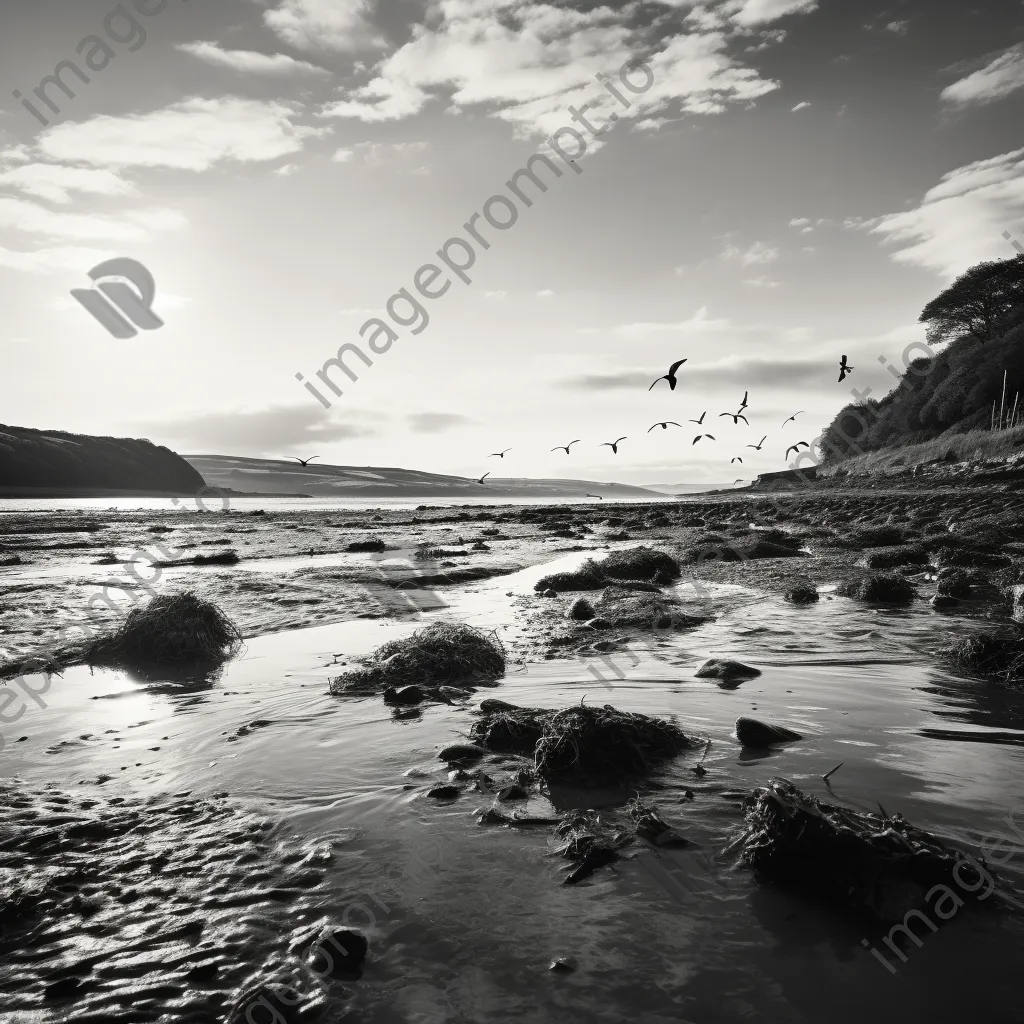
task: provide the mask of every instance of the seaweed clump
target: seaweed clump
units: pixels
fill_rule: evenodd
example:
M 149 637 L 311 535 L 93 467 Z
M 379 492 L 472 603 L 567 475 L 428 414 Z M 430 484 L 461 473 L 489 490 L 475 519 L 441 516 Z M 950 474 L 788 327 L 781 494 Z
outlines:
M 146 671 L 165 669 L 215 668 L 238 654 L 242 646 L 242 635 L 237 627 L 217 605 L 202 599 L 192 591 L 157 596 L 145 606 L 133 609 L 112 633 L 100 637 L 88 646 L 85 659 L 89 664 Z
M 549 782 L 595 784 L 620 781 L 624 778 L 648 773 L 655 764 L 693 746 L 694 742 L 675 722 L 634 713 L 622 712 L 608 705 L 599 708 L 580 705 L 557 711 L 519 707 L 495 701 L 473 728 L 471 735 L 476 742 L 489 749 L 534 756 L 537 777 Z
M 415 632 L 410 636 L 387 642 L 366 658 L 362 666 L 331 679 L 329 685 L 331 694 L 374 693 L 388 687 L 461 685 L 492 682 L 504 674 L 506 662 L 504 647 L 496 635 L 484 633 L 464 623 L 437 621 Z
M 865 602 L 876 603 L 909 604 L 915 599 L 917 592 L 913 584 L 902 577 L 892 574 L 878 573 L 844 581 L 837 586 L 836 593 L 841 596 L 850 597 Z
M 980 888 L 981 874 L 971 862 L 961 859 L 929 833 L 908 823 L 902 816 L 863 812 L 820 801 L 801 792 L 788 780 L 778 779 L 756 789 L 745 799 L 745 830 L 736 842 L 742 850 L 741 859 L 761 878 L 812 893 L 857 916 L 866 915 L 883 922 L 902 921 L 909 909 L 923 904 L 925 895 L 936 885 L 948 885 L 958 864 L 968 877 L 962 884 L 976 881 Z
M 581 590 L 597 590 L 619 581 L 636 582 L 663 585 L 671 583 L 680 577 L 681 571 L 678 561 L 667 553 L 642 546 L 613 552 L 600 561 L 586 558 L 576 570 L 552 574 L 539 579 L 534 587 L 535 591 L 542 592 L 549 589 L 559 592 Z
M 1010 625 L 957 638 L 941 652 L 947 661 L 967 672 L 993 677 L 1011 685 L 1024 684 L 1024 630 Z

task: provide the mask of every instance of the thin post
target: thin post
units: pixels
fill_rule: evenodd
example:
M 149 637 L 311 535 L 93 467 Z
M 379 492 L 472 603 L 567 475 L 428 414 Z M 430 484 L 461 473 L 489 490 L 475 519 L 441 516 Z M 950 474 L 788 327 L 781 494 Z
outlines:
M 1000 430 L 1004 429 L 1004 416 L 1008 371 L 1004 369 L 1004 375 L 1001 400 L 1000 402 L 999 423 L 999 428 Z

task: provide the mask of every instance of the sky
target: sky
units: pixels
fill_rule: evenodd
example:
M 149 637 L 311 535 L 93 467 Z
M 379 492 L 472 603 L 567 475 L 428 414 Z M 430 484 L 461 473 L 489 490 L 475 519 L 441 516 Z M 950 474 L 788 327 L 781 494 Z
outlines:
M 152 440 L 184 454 L 319 457 L 324 464 L 401 467 L 451 474 L 582 478 L 625 482 L 719 484 L 787 467 L 786 447 L 815 439 L 843 405 L 890 389 L 893 371 L 924 352 L 920 309 L 973 263 L 1016 255 L 1004 231 L 1024 245 L 1024 5 L 1018 0 L 937 4 L 932 0 L 685 0 L 616 4 L 476 0 L 6 0 L 0 21 L 0 423 Z M 153 276 L 158 327 L 115 339 L 70 292 L 94 287 L 88 271 L 111 258 L 138 260 Z M 653 381 L 683 357 L 676 390 Z M 61 64 L 67 92 L 42 82 Z M 719 415 L 738 411 L 746 392 L 748 425 Z M 332 361 L 346 344 L 351 379 Z M 532 158 L 537 181 L 513 177 Z M 838 384 L 840 354 L 856 369 Z

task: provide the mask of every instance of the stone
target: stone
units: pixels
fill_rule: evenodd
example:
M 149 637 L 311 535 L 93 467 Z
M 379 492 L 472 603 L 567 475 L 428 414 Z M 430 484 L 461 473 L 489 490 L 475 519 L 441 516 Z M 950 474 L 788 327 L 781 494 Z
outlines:
M 476 760 L 485 755 L 486 751 L 481 747 L 475 744 L 452 744 L 442 748 L 438 755 L 440 759 L 450 763 L 466 762 Z
M 368 939 L 356 930 L 332 925 L 328 925 L 321 930 L 307 951 L 304 958 L 305 962 L 318 977 L 346 978 L 356 975 L 366 959 L 368 948 Z
M 421 687 L 414 685 L 410 685 L 398 689 L 389 686 L 384 689 L 383 694 L 384 703 L 398 705 L 409 705 L 421 703 L 427 696 Z
M 761 671 L 757 669 L 734 660 L 711 658 L 703 663 L 695 672 L 697 678 L 713 678 L 728 682 L 743 679 L 753 678 L 761 675 Z
M 592 629 L 599 630 L 609 629 L 612 628 L 612 623 L 607 619 L 599 617 L 595 617 L 587 621 L 585 625 Z
M 436 799 L 453 799 L 459 796 L 461 791 L 458 787 L 451 785 L 436 785 L 428 791 L 427 796 Z
M 736 720 L 735 729 L 737 738 L 743 746 L 759 748 L 765 748 L 780 743 L 784 743 L 802 739 L 802 735 L 785 728 L 765 723 L 746 717 L 740 717 Z

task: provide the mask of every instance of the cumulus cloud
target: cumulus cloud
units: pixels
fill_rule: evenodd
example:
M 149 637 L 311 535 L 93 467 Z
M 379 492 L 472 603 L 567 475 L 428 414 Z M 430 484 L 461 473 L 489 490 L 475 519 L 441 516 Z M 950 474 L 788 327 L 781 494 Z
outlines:
M 1024 43 L 1014 46 L 1000 54 L 983 67 L 945 88 L 940 95 L 943 101 L 960 107 L 985 104 L 1001 99 L 1024 86 Z
M 749 102 L 778 87 L 726 53 L 735 26 L 720 18 L 695 22 L 692 11 L 684 29 L 664 38 L 652 49 L 636 22 L 633 5 L 617 10 L 607 5 L 578 9 L 574 6 L 518 0 L 489 0 L 485 4 L 462 0 L 439 0 L 434 9 L 437 18 L 415 28 L 411 39 L 378 65 L 374 79 L 323 108 L 321 116 L 377 122 L 405 118 L 419 112 L 433 97 L 447 99 L 455 110 L 482 105 L 490 115 L 510 121 L 522 133 L 551 133 L 566 123 L 567 107 L 589 105 L 588 118 L 598 126 L 608 123 L 612 112 L 622 116 L 622 106 L 594 80 L 597 73 L 613 73 L 629 59 L 644 54 L 654 79 L 645 92 L 631 95 L 630 117 L 653 128 L 669 113 L 716 114 L 731 104 Z M 759 26 L 785 14 L 811 11 L 816 3 L 803 0 L 749 0 L 728 8 L 736 25 Z M 637 85 L 643 84 L 644 72 L 638 69 L 632 76 Z
M 189 54 L 210 65 L 222 67 L 239 72 L 272 76 L 282 76 L 296 74 L 329 75 L 328 71 L 309 62 L 297 60 L 284 54 L 266 54 L 254 51 L 224 49 L 218 43 L 210 41 L 195 41 L 176 45 L 179 51 Z
M 672 334 L 688 338 L 735 329 L 731 321 L 725 318 L 709 318 L 707 306 L 698 309 L 690 318 L 680 321 L 656 322 L 637 322 L 620 325 L 609 329 L 589 328 L 581 328 L 578 333 L 589 334 L 604 333 L 608 330 L 622 337 L 631 338 L 656 334 Z
M 896 261 L 932 270 L 949 278 L 955 277 L 977 262 L 1010 257 L 1002 234 L 1007 225 L 1024 218 L 1024 149 L 1017 150 L 967 164 L 948 173 L 912 209 L 883 216 L 858 225 L 898 247 L 891 257 Z
M 37 147 L 48 159 L 113 168 L 160 167 L 203 172 L 221 161 L 254 162 L 270 161 L 300 151 L 306 138 L 324 131 L 294 123 L 295 111 L 291 105 L 226 96 L 214 99 L 190 98 L 149 113 L 123 116 L 101 115 L 80 123 L 68 122 L 42 131 Z
M 359 162 L 371 167 L 396 166 L 403 166 L 416 172 L 423 172 L 427 169 L 417 162 L 419 157 L 427 148 L 427 142 L 401 142 L 391 143 L 365 142 L 349 147 L 342 147 L 335 151 L 331 159 L 335 162 L 344 163 Z
M 374 5 L 367 0 L 281 0 L 278 4 L 264 13 L 264 22 L 279 38 L 298 49 L 307 50 L 327 50 L 347 52 L 363 48 L 384 46 L 385 40 L 373 24 Z
M 145 238 L 151 230 L 167 230 L 179 227 L 186 223 L 185 218 L 175 211 L 163 209 L 128 211 L 120 219 L 96 215 L 54 211 L 27 200 L 11 197 L 0 197 L 0 228 L 8 228 L 28 233 L 72 240 L 92 239 L 123 242 L 134 242 Z
M 151 421 L 133 426 L 141 435 L 173 441 L 173 446 L 179 450 L 210 453 L 265 455 L 269 457 L 302 447 L 304 451 L 311 445 L 373 435 L 375 431 L 367 426 L 333 419 L 315 407 L 304 403 L 300 405 L 276 406 L 253 410 L 215 412 L 161 421 Z
M 759 241 L 754 243 L 745 250 L 733 245 L 726 247 L 722 254 L 722 260 L 737 262 L 744 266 L 751 266 L 765 264 L 773 262 L 779 258 L 779 248 L 769 246 Z

